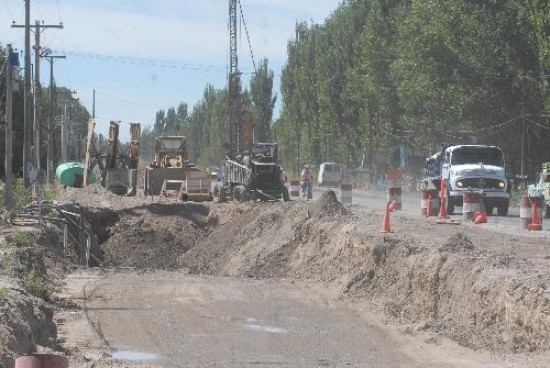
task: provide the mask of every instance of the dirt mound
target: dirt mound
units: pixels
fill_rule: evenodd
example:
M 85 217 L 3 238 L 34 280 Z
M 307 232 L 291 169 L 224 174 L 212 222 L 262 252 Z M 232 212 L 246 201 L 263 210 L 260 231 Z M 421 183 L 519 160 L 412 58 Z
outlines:
M 61 190 L 55 199 L 62 204 L 78 204 L 83 207 L 106 208 L 114 210 L 121 210 L 129 208 L 138 207 L 151 202 L 151 200 L 140 195 L 133 197 L 120 196 L 109 191 L 96 183 L 85 188 L 66 188 Z
M 109 228 L 110 238 L 102 246 L 104 254 L 103 266 L 108 266 L 165 269 L 179 268 L 178 258 L 192 247 L 203 237 L 208 233 L 208 227 L 210 223 L 209 208 L 203 205 L 192 203 L 184 203 L 161 205 L 155 203 L 128 211 L 120 211 L 120 221 Z
M 320 198 L 314 202 L 311 207 L 313 213 L 323 215 L 336 215 L 349 214 L 349 210 L 346 209 L 341 202 L 339 202 L 336 195 L 334 191 L 328 190 L 322 194 Z
M 445 243 L 439 247 L 440 251 L 455 252 L 462 252 L 467 251 L 465 252 L 474 251 L 474 246 L 472 240 L 467 237 L 463 234 L 459 232 L 454 235 Z

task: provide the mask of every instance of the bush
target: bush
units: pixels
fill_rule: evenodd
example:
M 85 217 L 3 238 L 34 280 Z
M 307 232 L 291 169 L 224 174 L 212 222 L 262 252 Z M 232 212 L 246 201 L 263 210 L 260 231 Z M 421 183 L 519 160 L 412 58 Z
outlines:
M 21 247 L 30 247 L 34 246 L 36 239 L 34 234 L 29 232 L 28 232 L 17 231 L 10 235 L 11 236 L 6 237 L 8 245 L 10 246 Z
M 22 281 L 22 285 L 25 290 L 31 294 L 37 297 L 43 297 L 45 292 L 44 283 L 42 277 L 38 274 L 34 268 L 26 273 Z
M 22 207 L 31 202 L 32 198 L 32 194 L 30 188 L 25 188 L 23 178 L 12 178 L 13 194 L 13 206 L 11 210 L 5 209 L 5 200 L 4 198 L 5 194 L 4 189 L 0 190 L 0 201 L 0 222 L 10 222 L 17 214 Z

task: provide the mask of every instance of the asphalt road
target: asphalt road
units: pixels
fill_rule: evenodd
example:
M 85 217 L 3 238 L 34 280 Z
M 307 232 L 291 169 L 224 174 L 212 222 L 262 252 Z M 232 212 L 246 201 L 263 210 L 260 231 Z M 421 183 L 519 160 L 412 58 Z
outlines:
M 360 208 L 368 210 L 384 210 L 386 201 L 386 192 L 382 190 L 363 191 L 353 190 L 352 195 L 352 203 Z M 510 207 L 509 211 L 507 216 L 497 216 L 495 210 L 495 214 L 488 217 L 488 223 L 483 225 L 499 231 L 513 232 L 524 231 L 520 229 L 519 207 Z M 420 192 L 414 191 L 409 192 L 403 192 L 402 199 L 402 208 L 400 212 L 411 216 L 428 220 L 434 219 L 436 217 L 428 218 L 421 216 L 420 201 L 421 201 Z M 462 207 L 456 207 L 454 214 L 449 216 L 449 220 L 462 221 Z M 314 188 L 314 200 L 320 196 L 325 191 L 330 189 L 335 191 L 338 195 L 339 191 L 335 188 Z M 547 236 L 550 231 L 550 225 L 545 227 L 545 219 L 542 219 L 542 230 L 539 236 Z M 550 224 L 550 220 L 546 221 Z

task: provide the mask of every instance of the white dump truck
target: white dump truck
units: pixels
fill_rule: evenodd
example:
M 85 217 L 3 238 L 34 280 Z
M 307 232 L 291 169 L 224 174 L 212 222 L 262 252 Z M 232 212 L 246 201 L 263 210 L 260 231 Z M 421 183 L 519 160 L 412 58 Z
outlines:
M 510 199 L 509 184 L 506 175 L 504 154 L 499 147 L 491 145 L 453 145 L 443 144 L 441 151 L 431 156 L 426 159 L 425 178 L 421 180 L 420 187 L 427 189 L 439 189 L 443 178 L 446 188 L 445 199 L 448 214 L 453 214 L 456 206 L 462 206 L 463 193 L 470 190 L 482 193 L 483 203 L 488 214 L 492 214 L 495 207 L 499 216 L 506 216 L 508 212 Z

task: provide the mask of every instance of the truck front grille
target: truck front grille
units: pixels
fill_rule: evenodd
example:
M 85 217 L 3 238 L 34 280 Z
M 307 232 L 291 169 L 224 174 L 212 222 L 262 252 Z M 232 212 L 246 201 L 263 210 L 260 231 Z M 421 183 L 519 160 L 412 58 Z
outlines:
M 501 180 L 496 179 L 482 178 L 470 178 L 466 179 L 461 179 L 461 180 L 463 184 L 463 188 L 469 188 L 490 189 L 498 189 L 498 184 Z

